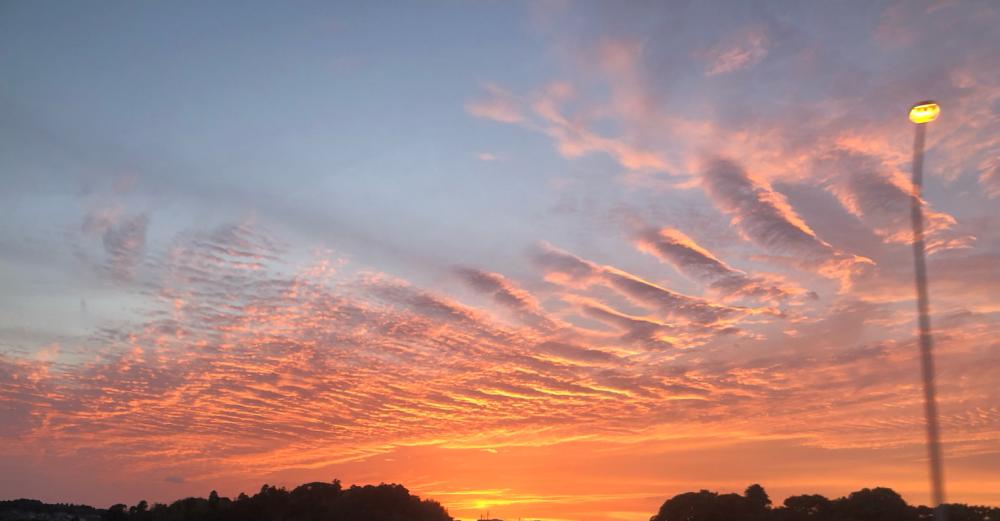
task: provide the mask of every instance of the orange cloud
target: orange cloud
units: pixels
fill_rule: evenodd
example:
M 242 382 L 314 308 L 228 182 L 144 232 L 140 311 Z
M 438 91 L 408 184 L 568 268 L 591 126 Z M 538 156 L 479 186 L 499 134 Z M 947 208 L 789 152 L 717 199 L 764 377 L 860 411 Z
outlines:
M 268 472 L 298 476 L 333 468 L 378 469 L 372 460 L 396 464 L 407 450 L 470 450 L 487 456 L 546 447 L 541 463 L 551 464 L 575 442 L 657 454 L 689 444 L 727 447 L 752 440 L 781 440 L 782 451 L 805 447 L 828 450 L 917 450 L 922 442 L 919 394 L 914 387 L 918 360 L 911 341 L 866 341 L 863 331 L 894 326 L 890 307 L 849 302 L 796 325 L 797 335 L 790 337 L 768 323 L 741 323 L 742 334 L 730 324 L 760 310 L 723 306 L 668 290 L 611 267 L 597 265 L 546 246 L 533 259 L 548 274 L 577 290 L 607 287 L 676 321 L 622 312 L 590 295 L 563 293 L 559 297 L 581 315 L 612 327 L 613 333 L 586 333 L 551 320 L 539 301 L 502 275 L 465 267 L 454 271 L 467 285 L 523 320 L 527 327 L 506 325 L 488 311 L 380 274 L 334 275 L 321 264 L 293 269 L 281 259 L 288 247 L 245 224 L 179 237 L 172 252 L 156 263 L 162 271 L 152 297 L 159 301 L 140 323 L 109 325 L 76 342 L 92 347 L 85 358 L 0 356 L 0 448 L 7 457 L 36 457 L 39 467 L 58 465 L 64 474 L 85 473 L 96 483 L 121 478 L 162 482 L 164 476 L 178 477 L 182 484 L 201 484 Z M 996 408 L 989 405 L 1000 362 L 990 355 L 998 324 L 988 317 L 969 312 L 941 318 L 938 330 L 942 346 L 942 413 L 950 446 L 966 455 L 991 454 L 995 437 Z M 439 492 L 446 504 L 566 504 L 574 495 L 548 490 L 533 500 L 520 493 L 471 489 L 464 499 L 447 464 L 408 476 L 422 493 Z M 632 499 L 611 494 L 602 505 L 627 505 Z M 510 471 L 509 478 L 532 475 L 531 469 Z
M 699 324 L 713 324 L 731 321 L 756 313 L 778 314 L 775 310 L 734 307 L 713 303 L 705 299 L 684 295 L 662 287 L 610 266 L 600 266 L 543 243 L 532 255 L 532 262 L 546 273 L 546 280 L 574 287 L 585 288 L 594 284 L 601 284 L 613 289 L 639 305 L 654 310 L 666 319 Z
M 646 230 L 640 233 L 635 240 L 639 250 L 656 256 L 660 261 L 669 263 L 682 274 L 690 279 L 707 283 L 710 291 L 724 301 L 736 300 L 744 298 L 772 302 L 778 302 L 786 299 L 810 294 L 794 284 L 785 283 L 777 276 L 748 276 L 745 272 L 732 268 L 698 245 L 686 235 L 675 229 L 663 229 L 658 231 Z

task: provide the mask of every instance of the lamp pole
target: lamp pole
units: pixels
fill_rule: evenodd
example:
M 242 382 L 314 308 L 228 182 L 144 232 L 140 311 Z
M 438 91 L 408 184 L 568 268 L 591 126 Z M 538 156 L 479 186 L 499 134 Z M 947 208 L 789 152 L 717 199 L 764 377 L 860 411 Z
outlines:
M 915 135 L 912 171 L 911 213 L 914 236 L 915 269 L 919 322 L 919 337 L 924 394 L 927 441 L 931 481 L 935 511 L 935 521 L 946 521 L 946 514 L 944 506 L 944 490 L 938 421 L 930 323 L 923 225 L 922 197 L 923 166 L 926 125 L 938 117 L 940 110 L 937 104 L 931 101 L 925 101 L 917 104 L 911 109 L 910 118 L 915 124 Z

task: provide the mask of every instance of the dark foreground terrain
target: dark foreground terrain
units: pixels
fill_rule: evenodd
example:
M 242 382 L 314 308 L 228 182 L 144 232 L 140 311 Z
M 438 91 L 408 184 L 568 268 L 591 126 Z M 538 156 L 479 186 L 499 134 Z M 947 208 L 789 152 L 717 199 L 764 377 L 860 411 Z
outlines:
M 412 495 L 403 485 L 353 486 L 343 490 L 339 479 L 329 483 L 308 483 L 291 490 L 265 485 L 253 497 L 242 493 L 235 499 L 220 497 L 213 490 L 207 499 L 190 497 L 169 504 L 140 502 L 134 506 L 116 504 L 107 509 L 99 509 L 85 505 L 49 504 L 27 499 L 0 502 L 0 521 L 342 521 L 453 521 L 446 508 L 436 501 Z M 761 486 L 752 484 L 743 494 L 721 494 L 705 490 L 680 494 L 666 501 L 650 521 L 932 521 L 935 513 L 930 507 L 909 505 L 893 490 L 886 488 L 864 489 L 834 500 L 818 495 L 799 495 L 785 499 L 782 506 L 775 506 Z M 945 508 L 948 521 L 1000 521 L 1000 508 L 949 503 Z
M 655 516 L 651 517 L 650 521 L 933 521 L 935 511 L 929 507 L 908 505 L 899 494 L 888 488 L 861 489 L 846 496 L 832 500 L 820 495 L 807 495 L 793 496 L 785 499 L 782 506 L 774 506 L 761 485 L 750 485 L 743 494 L 719 494 L 705 490 L 680 494 L 666 501 Z M 947 521 L 1000 521 L 1000 508 L 959 504 L 944 505 Z
M 446 509 L 436 501 L 412 495 L 403 485 L 389 484 L 354 486 L 343 490 L 339 479 L 329 483 L 315 482 L 302 485 L 292 490 L 265 485 L 253 497 L 242 493 L 234 500 L 219 496 L 213 490 L 207 499 L 192 497 L 175 501 L 170 504 L 156 503 L 150 506 L 145 500 L 131 507 L 119 503 L 103 510 L 79 505 L 49 505 L 33 500 L 0 501 L 0 520 L 80 521 L 453 521 Z

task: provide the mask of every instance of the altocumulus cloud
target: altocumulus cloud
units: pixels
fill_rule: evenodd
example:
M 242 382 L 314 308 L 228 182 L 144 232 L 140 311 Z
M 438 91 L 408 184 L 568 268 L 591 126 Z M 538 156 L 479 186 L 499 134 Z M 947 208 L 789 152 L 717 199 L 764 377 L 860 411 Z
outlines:
M 0 441 L 6 454 L 73 454 L 76 462 L 190 480 L 239 469 L 243 472 L 309 467 L 370 456 L 397 446 L 432 443 L 475 448 L 487 443 L 539 445 L 575 439 L 627 442 L 696 429 L 701 437 L 737 430 L 763 436 L 797 437 L 825 447 L 876 446 L 920 442 L 910 420 L 919 413 L 910 397 L 910 373 L 917 363 L 911 346 L 883 341 L 845 356 L 838 351 L 845 321 L 870 319 L 879 313 L 847 307 L 800 326 L 802 342 L 814 342 L 807 355 L 769 350 L 769 356 L 704 356 L 740 333 L 733 323 L 753 315 L 752 309 L 725 306 L 671 292 L 616 269 L 598 265 L 548 246 L 531 257 L 545 273 L 558 275 L 559 300 L 570 305 L 559 313 L 577 313 L 613 327 L 612 333 L 557 322 L 538 300 L 501 275 L 469 267 L 456 268 L 455 274 L 478 293 L 490 297 L 491 307 L 474 308 L 443 295 L 376 272 L 340 273 L 328 261 L 298 268 L 282 259 L 290 246 L 247 224 L 179 235 L 166 253 L 150 250 L 146 268 L 156 272 L 153 304 L 144 323 L 109 325 L 78 342 L 92 347 L 97 358 L 56 361 L 5 355 L 0 360 L 0 394 L 4 424 Z M 996 371 L 981 358 L 996 330 L 995 323 L 959 321 L 952 326 L 975 332 L 943 370 Z M 665 318 L 629 315 L 607 302 L 601 288 L 613 289 Z M 979 422 L 950 431 L 950 438 L 973 452 L 987 450 Z M 746 346 L 763 345 L 764 338 L 757 334 L 741 337 Z M 961 395 L 944 391 L 944 411 Z M 489 440 L 489 432 L 503 432 L 502 440 Z M 752 414 L 766 403 L 768 415 Z M 955 415 L 967 408 L 955 402 Z M 512 324 L 498 313 L 512 313 Z

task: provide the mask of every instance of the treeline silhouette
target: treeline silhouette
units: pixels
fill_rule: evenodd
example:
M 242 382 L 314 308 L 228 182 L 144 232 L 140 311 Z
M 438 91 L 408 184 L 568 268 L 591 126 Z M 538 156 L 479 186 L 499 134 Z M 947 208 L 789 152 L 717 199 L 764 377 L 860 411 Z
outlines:
M 0 521 L 386 521 L 455 521 L 438 501 L 413 496 L 403 485 L 389 484 L 343 487 L 338 479 L 330 483 L 317 482 L 304 484 L 292 490 L 265 485 L 253 497 L 242 493 L 235 499 L 224 498 L 212 491 L 207 499 L 191 497 L 168 504 L 156 503 L 151 506 L 144 500 L 133 506 L 117 504 L 107 509 L 97 509 L 86 505 L 50 504 L 24 499 L 0 502 Z M 934 510 L 929 507 L 908 505 L 899 494 L 888 488 L 864 489 L 834 500 L 818 495 L 799 495 L 785 499 L 782 506 L 774 505 L 761 485 L 750 485 L 743 494 L 721 494 L 704 490 L 679 494 L 666 501 L 650 521 L 934 521 Z M 947 503 L 944 507 L 948 521 L 1000 521 L 1000 508 Z
M 304 484 L 290 491 L 265 484 L 258 493 L 251 496 L 242 493 L 234 500 L 219 496 L 215 491 L 211 492 L 208 499 L 191 497 L 175 501 L 171 504 L 155 503 L 151 506 L 144 500 L 131 507 L 121 504 L 116 504 L 105 510 L 69 505 L 48 505 L 32 500 L 0 501 L 0 519 L 60 519 L 52 515 L 44 517 L 2 514 L 11 512 L 66 513 L 65 519 L 83 519 L 89 521 L 454 521 L 445 508 L 436 501 L 413 495 L 402 485 L 388 484 L 356 486 L 344 490 L 339 479 L 331 483 L 317 482 Z
M 782 506 L 774 506 L 762 486 L 756 484 L 748 487 L 742 496 L 734 493 L 722 494 L 705 490 L 680 494 L 666 501 L 649 521 L 933 521 L 935 510 L 929 506 L 909 506 L 898 493 L 888 488 L 865 488 L 843 497 L 832 500 L 820 495 L 799 495 L 785 499 Z M 1000 521 L 1000 508 L 959 504 L 943 505 L 947 521 Z
M 64 504 L 47 504 L 38 500 L 24 499 L 18 499 L 16 500 L 0 501 L 0 519 L 11 517 L 10 513 L 20 512 L 54 516 L 60 514 L 70 518 L 83 519 L 89 517 L 99 516 L 103 511 L 94 507 L 86 505 Z

